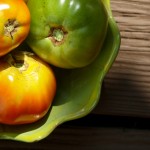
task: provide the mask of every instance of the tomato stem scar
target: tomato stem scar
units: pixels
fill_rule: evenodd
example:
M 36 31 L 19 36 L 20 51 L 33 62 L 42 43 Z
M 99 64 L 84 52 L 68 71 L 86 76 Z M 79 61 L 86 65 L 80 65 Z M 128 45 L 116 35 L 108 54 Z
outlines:
M 64 41 L 67 34 L 67 30 L 66 32 L 62 27 L 58 27 L 54 28 L 52 26 L 49 37 L 55 46 L 57 45 L 61 45 Z
M 5 24 L 4 27 L 4 34 L 7 36 L 11 37 L 11 39 L 13 39 L 13 35 L 17 30 L 17 29 L 19 26 L 19 24 L 17 20 L 15 19 L 8 19 Z
M 28 69 L 29 65 L 24 59 L 25 55 L 25 54 L 21 52 L 19 53 L 15 54 L 17 53 L 9 53 L 7 59 L 7 61 L 10 66 L 15 66 L 13 67 L 19 68 L 19 69 L 21 73 L 26 70 Z

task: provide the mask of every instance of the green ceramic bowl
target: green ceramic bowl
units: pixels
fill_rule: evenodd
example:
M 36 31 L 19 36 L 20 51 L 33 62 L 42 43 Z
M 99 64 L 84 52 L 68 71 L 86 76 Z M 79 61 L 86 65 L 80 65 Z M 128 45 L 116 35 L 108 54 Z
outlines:
M 53 104 L 51 108 L 45 117 L 39 121 L 35 123 L 27 125 L 20 125 L 14 126 L 4 125 L 0 125 L 0 139 L 5 139 L 21 141 L 26 142 L 31 142 L 38 141 L 48 136 L 56 127 L 64 122 L 75 119 L 80 118 L 86 115 L 91 112 L 98 102 L 100 97 L 101 89 L 102 82 L 106 74 L 110 68 L 116 57 L 117 56 L 120 44 L 120 36 L 118 28 L 114 20 L 111 12 L 109 0 L 102 0 L 107 10 L 109 17 L 109 22 L 107 34 L 103 47 L 102 51 L 94 62 L 89 66 L 83 68 L 70 70 L 60 69 L 56 69 L 56 75 L 58 79 L 58 88 L 56 96 Z

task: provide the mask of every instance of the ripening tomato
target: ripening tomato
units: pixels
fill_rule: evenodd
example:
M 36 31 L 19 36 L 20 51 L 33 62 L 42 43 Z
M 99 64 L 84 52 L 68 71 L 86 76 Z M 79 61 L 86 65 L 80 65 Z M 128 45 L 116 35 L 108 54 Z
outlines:
M 51 67 L 34 55 L 26 52 L 14 52 L 14 50 L 12 54 L 8 54 L 2 57 L 1 56 L 0 63 L 0 123 L 9 124 L 22 124 L 31 123 L 36 121 L 43 117 L 46 114 L 50 107 L 54 98 L 56 91 L 56 80 L 55 75 Z
M 0 0 L 0 56 L 2 56 L 9 52 L 15 48 L 22 43 L 28 34 L 30 27 L 30 13 L 28 8 L 24 0 Z

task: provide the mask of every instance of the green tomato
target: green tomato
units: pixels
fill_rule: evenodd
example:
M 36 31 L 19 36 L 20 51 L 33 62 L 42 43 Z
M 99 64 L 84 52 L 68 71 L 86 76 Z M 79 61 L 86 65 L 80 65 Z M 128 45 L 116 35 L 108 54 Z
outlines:
M 96 57 L 99 53 L 103 44 L 103 43 L 107 29 L 108 19 L 107 13 L 103 4 L 100 0 L 28 0 L 27 4 L 31 14 L 31 23 L 30 32 L 27 41 L 28 44 L 35 53 L 40 57 L 49 63 L 55 66 L 63 68 L 76 68 L 85 66 L 91 63 Z

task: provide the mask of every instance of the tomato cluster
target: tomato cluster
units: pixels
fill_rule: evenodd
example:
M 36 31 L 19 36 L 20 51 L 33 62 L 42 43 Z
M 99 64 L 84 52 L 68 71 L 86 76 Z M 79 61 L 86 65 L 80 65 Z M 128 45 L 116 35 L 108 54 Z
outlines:
M 30 13 L 28 8 L 26 4 L 23 0 L 0 0 L 0 19 L 1 17 L 0 26 L 0 123 L 9 124 L 23 124 L 35 122 L 41 118 L 46 114 L 50 107 L 55 95 L 56 89 L 56 79 L 52 68 L 43 61 L 32 52 L 27 52 L 25 48 L 21 48 L 21 51 L 17 49 L 22 43 L 26 38 L 29 32 L 30 26 Z
M 23 124 L 35 122 L 43 117 L 49 110 L 56 94 L 56 80 L 55 73 L 52 66 L 65 69 L 74 69 L 84 67 L 92 63 L 100 52 L 104 42 L 106 33 L 107 32 L 108 18 L 105 8 L 101 0 L 0 0 L 0 19 L 1 17 L 0 26 L 0 123 L 9 124 Z M 24 42 L 31 48 L 28 52 L 24 46 L 19 48 Z

